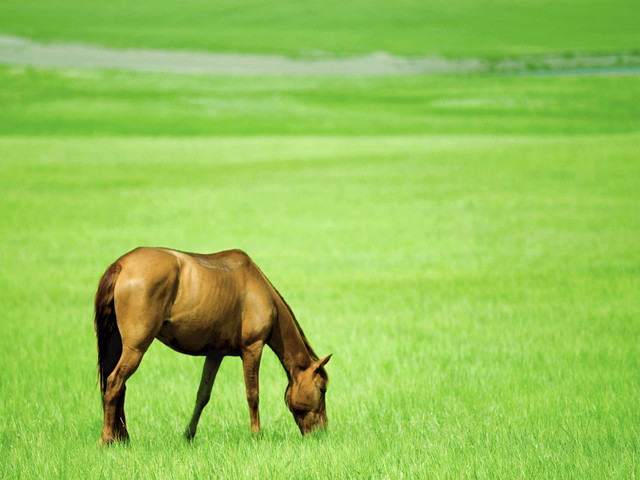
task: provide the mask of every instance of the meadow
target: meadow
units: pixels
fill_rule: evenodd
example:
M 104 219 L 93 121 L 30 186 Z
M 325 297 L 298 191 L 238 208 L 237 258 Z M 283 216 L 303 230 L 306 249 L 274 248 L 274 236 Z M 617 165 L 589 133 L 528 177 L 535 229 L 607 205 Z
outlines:
M 624 51 L 638 52 L 637 3 L 633 0 L 485 0 L 481 1 L 459 0 L 402 0 L 398 1 L 328 0 L 321 4 L 275 0 L 268 3 L 252 0 L 239 3 L 232 0 L 189 0 L 185 2 L 166 0 L 140 0 L 134 3 L 124 0 L 114 0 L 108 3 L 86 2 L 79 0 L 4 0 L 0 5 L 0 32 L 46 41 L 56 40 L 92 43 L 120 47 L 140 47 L 228 52 L 281 54 L 297 57 L 345 56 L 380 51 L 409 56 L 440 55 L 451 57 L 497 57 L 527 55 L 610 53 Z
M 0 67 L 0 442 L 0 478 L 634 478 L 639 475 L 640 433 L 640 248 L 640 116 L 638 75 L 466 75 L 359 77 L 309 77 L 180 75 L 85 69 Z M 103 412 L 96 380 L 92 300 L 101 274 L 118 256 L 139 245 L 164 246 L 201 253 L 239 247 L 247 251 L 288 301 L 318 355 L 329 355 L 328 430 L 302 438 L 283 401 L 287 378 L 274 354 L 265 349 L 260 376 L 261 435 L 251 435 L 241 365 L 237 357 L 224 360 L 193 443 L 182 437 L 195 400 L 203 358 L 184 356 L 156 341 L 127 385 L 127 418 L 132 439 L 128 444 L 99 448 Z M 154 17 L 146 36 L 107 22 L 91 33 L 41 19 L 66 13 L 64 5 L 49 0 L 39 9 L 12 2 L 11 17 L 0 15 L 0 31 L 34 37 L 225 51 L 235 45 L 235 36 L 183 34 L 190 8 L 175 19 L 171 46 L 155 34 L 169 27 Z M 409 32 L 395 51 L 393 30 L 372 40 L 368 29 L 352 22 L 353 38 L 338 55 L 380 49 L 413 55 Z M 620 12 L 612 8 L 598 45 L 618 50 L 639 46 L 636 37 L 606 25 Z M 320 39 L 303 35 L 296 51 L 281 48 L 275 40 L 261 50 L 301 56 L 309 45 L 332 52 Z M 139 6 L 109 10 L 136 19 Z M 559 36 L 545 39 L 556 53 L 564 48 Z M 595 2 L 586 2 L 583 14 L 595 22 Z M 571 9 L 568 1 L 535 9 Z M 462 56 L 479 54 L 482 42 L 462 52 Z M 585 37 L 567 37 L 592 52 Z M 228 38 L 227 47 L 199 42 Z M 396 13 L 412 18 L 413 3 Z M 508 54 L 496 41 L 487 51 Z M 79 8 L 76 19 L 87 20 L 88 11 Z M 531 53 L 544 54 L 548 49 L 540 43 Z M 587 20 L 570 28 L 587 29 Z

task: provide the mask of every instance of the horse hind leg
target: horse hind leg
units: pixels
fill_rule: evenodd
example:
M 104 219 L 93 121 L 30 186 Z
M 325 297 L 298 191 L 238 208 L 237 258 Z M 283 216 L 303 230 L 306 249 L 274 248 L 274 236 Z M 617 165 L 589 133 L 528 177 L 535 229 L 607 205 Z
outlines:
M 119 361 L 114 370 L 108 377 L 106 390 L 103 397 L 104 411 L 104 419 L 103 430 L 100 442 L 103 445 L 128 438 L 124 414 L 124 406 L 125 382 L 137 369 L 145 352 L 137 351 L 123 345 L 123 351 Z
M 115 440 L 128 440 L 129 436 L 128 431 L 126 425 L 126 421 L 124 409 L 125 396 L 126 392 L 126 385 L 125 385 L 118 401 L 116 408 L 114 435 Z
M 150 299 L 149 293 L 144 286 L 133 282 L 133 286 L 128 282 L 125 274 L 121 274 L 115 287 L 114 296 L 114 303 L 117 319 L 117 325 L 122 339 L 122 351 L 119 361 L 107 379 L 105 392 L 103 396 L 104 412 L 104 421 L 102 435 L 100 441 L 103 445 L 128 438 L 124 408 L 126 381 L 137 369 L 145 353 L 160 329 L 162 324 L 162 305 Z

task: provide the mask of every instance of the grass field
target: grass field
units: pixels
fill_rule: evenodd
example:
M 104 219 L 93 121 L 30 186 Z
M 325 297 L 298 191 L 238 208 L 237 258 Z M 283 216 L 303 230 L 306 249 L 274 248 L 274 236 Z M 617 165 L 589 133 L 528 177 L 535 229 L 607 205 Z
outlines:
M 640 83 L 637 75 L 539 77 L 535 76 L 415 76 L 356 78 L 332 77 L 227 77 L 167 75 L 91 70 L 38 70 L 20 67 L 0 67 L 0 100 L 4 108 L 0 120 L 0 132 L 22 135 L 152 135 L 182 136 L 339 134 L 346 135 L 432 134 L 547 134 L 630 133 L 640 131 Z
M 49 69 L 2 66 L 0 78 L 0 478 L 605 478 L 637 478 L 640 474 L 640 160 L 640 75 L 457 75 L 360 78 L 174 75 L 81 69 Z M 97 447 L 103 417 L 96 379 L 92 303 L 98 279 L 113 259 L 139 245 L 164 246 L 206 253 L 236 247 L 248 251 L 291 305 L 317 354 L 329 354 L 328 431 L 302 438 L 283 400 L 287 377 L 273 354 L 265 350 L 261 371 L 261 436 L 251 436 L 240 360 L 224 360 L 193 444 L 182 438 L 195 398 L 203 362 L 154 343 L 127 385 L 127 416 L 132 442 L 108 448 Z M 275 3 L 269 17 L 282 22 L 262 23 L 265 6 L 256 4 L 245 43 L 228 32 L 241 29 L 250 13 L 229 11 L 225 29 L 211 36 L 201 1 L 177 15 L 171 3 L 158 3 L 158 14 L 139 24 L 146 2 L 126 7 L 43 2 L 39 6 L 9 1 L 0 5 L 0 32 L 50 39 L 196 49 L 256 51 L 255 37 L 264 34 L 262 50 L 295 55 L 318 49 L 341 55 L 381 49 L 401 54 L 438 53 L 456 55 L 531 53 L 524 43 L 495 41 L 522 34 L 534 53 L 638 48 L 623 1 L 600 16 L 597 2 L 586 2 L 565 34 L 536 39 L 502 22 L 494 34 L 468 27 L 473 42 L 448 43 L 447 51 L 417 41 L 409 26 L 374 36 L 375 17 L 364 27 L 355 18 L 357 3 L 307 20 L 343 31 L 342 37 L 318 30 L 289 49 L 281 46 L 297 35 L 292 17 L 277 15 L 290 4 Z M 552 4 L 513 2 L 505 12 L 528 11 L 528 31 L 549 15 L 551 32 L 574 4 L 567 1 Z M 478 11 L 480 3 L 459 1 L 449 8 L 431 4 L 441 15 Z M 395 12 L 411 24 L 426 7 L 406 3 Z M 500 2 L 482 2 L 484 15 L 505 6 Z M 444 22 L 442 37 L 457 35 L 456 25 Z M 43 20 L 70 15 L 66 23 Z M 188 30 L 192 15 L 203 19 Z
M 2 463 L 4 476 L 85 477 L 141 477 L 280 476 L 292 471 L 303 477 L 401 476 L 458 477 L 630 478 L 638 472 L 638 298 L 640 203 L 637 187 L 640 170 L 636 157 L 640 136 L 636 135 L 561 138 L 448 136 L 155 139 L 141 138 L 58 139 L 6 138 L 0 142 L 3 226 L 1 287 L 3 292 Z M 178 246 L 186 250 L 207 251 L 237 246 L 250 251 L 292 305 L 314 347 L 321 353 L 333 352 L 328 405 L 331 425 L 327 434 L 301 439 L 282 399 L 286 378 L 273 354 L 265 354 L 261 377 L 264 436 L 251 439 L 239 360 L 225 360 L 193 446 L 180 437 L 195 397 L 202 360 L 184 356 L 155 343 L 128 384 L 128 415 L 133 441 L 127 448 L 98 449 L 96 443 L 101 427 L 99 396 L 95 384 L 91 300 L 98 277 L 107 264 L 124 251 L 141 244 Z
M 276 0 L 270 2 L 219 0 L 191 0 L 187 2 L 142 0 L 135 2 L 120 0 L 103 3 L 74 0 L 4 0 L 0 5 L 0 32 L 42 40 L 60 40 L 94 43 L 120 47 L 141 47 L 202 50 L 220 52 L 277 53 L 295 56 L 351 55 L 382 51 L 400 55 L 440 55 L 456 57 L 496 57 L 526 55 L 638 51 L 640 35 L 637 25 L 637 2 L 633 0 L 485 0 L 481 1 L 457 0 L 348 1 L 332 0 L 319 3 Z

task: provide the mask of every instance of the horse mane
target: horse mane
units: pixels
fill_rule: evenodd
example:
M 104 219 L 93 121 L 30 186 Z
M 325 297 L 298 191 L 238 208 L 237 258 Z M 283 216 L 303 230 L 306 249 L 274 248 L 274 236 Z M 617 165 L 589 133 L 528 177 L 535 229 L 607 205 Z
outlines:
M 259 267 L 254 263 L 256 262 L 250 261 L 253 265 L 271 287 L 282 302 L 286 308 L 292 319 L 308 352 L 312 360 L 313 361 L 317 361 L 319 358 L 314 351 L 310 345 L 304 333 L 291 308 L 283 297 L 273 284 Z
M 312 360 L 315 361 L 319 359 L 319 358 L 313 350 L 309 343 L 292 310 L 286 301 L 276 288 L 271 284 L 272 287 L 280 299 L 286 307 L 293 320 L 294 323 Z

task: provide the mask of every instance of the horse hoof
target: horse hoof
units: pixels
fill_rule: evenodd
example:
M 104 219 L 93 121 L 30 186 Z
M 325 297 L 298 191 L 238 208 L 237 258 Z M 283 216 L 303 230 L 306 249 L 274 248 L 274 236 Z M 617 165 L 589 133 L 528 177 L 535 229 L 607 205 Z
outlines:
M 187 429 L 184 434 L 184 436 L 187 441 L 191 441 L 194 439 L 195 435 L 196 432 L 189 429 Z

